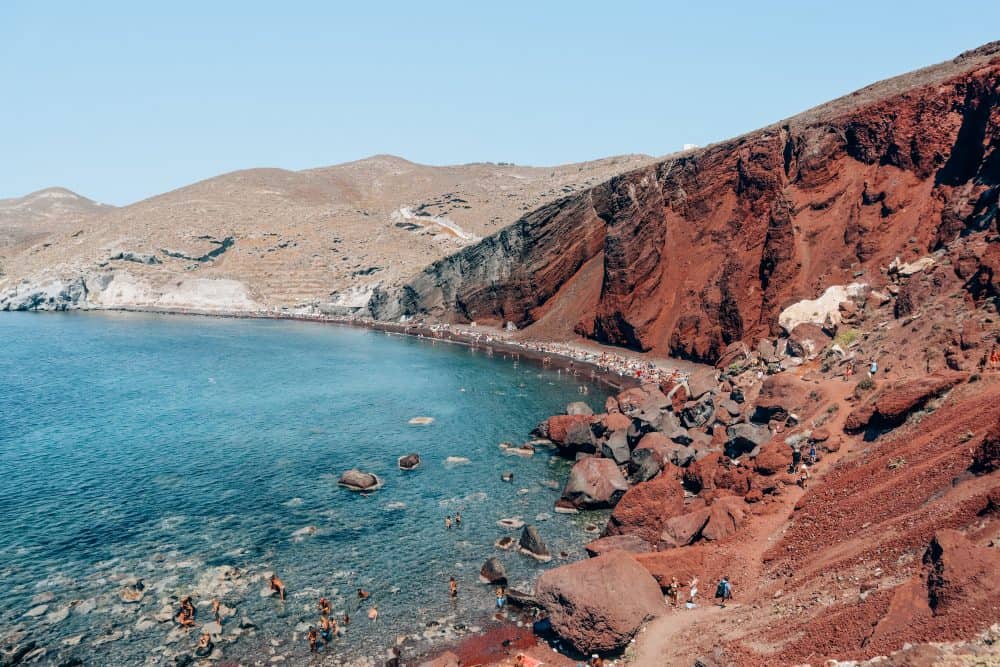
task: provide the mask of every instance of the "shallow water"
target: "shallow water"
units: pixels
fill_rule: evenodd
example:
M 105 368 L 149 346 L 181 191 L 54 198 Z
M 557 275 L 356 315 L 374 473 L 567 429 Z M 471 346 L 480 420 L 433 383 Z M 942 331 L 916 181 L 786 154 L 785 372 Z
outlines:
M 350 611 L 351 623 L 329 653 L 345 656 L 379 655 L 401 635 L 452 636 L 456 623 L 474 627 L 492 609 L 492 589 L 477 582 L 482 560 L 495 554 L 505 562 L 513 585 L 531 580 L 547 566 L 492 546 L 506 532 L 495 523 L 506 516 L 537 523 L 552 552 L 581 558 L 587 523 L 601 517 L 557 515 L 551 510 L 569 465 L 542 449 L 529 459 L 503 454 L 500 441 L 524 442 L 535 423 L 579 397 L 580 379 L 462 347 L 319 324 L 128 314 L 0 315 L 0 321 L 0 454 L 4 472 L 0 491 L 0 574 L 8 593 L 0 599 L 0 641 L 12 631 L 25 630 L 54 664 L 77 655 L 87 664 L 173 664 L 173 655 L 192 651 L 197 634 L 180 633 L 154 616 L 176 606 L 176 596 L 192 592 L 203 606 L 216 594 L 236 613 L 225 621 L 216 656 L 268 660 L 271 650 L 295 662 L 307 655 L 302 629 L 318 620 L 315 601 L 320 593 L 331 599 L 335 612 Z M 385 487 L 366 498 L 336 486 L 340 472 L 356 466 L 383 476 Z M 268 572 L 277 570 L 290 591 L 285 604 L 261 595 Z M 123 582 L 142 577 L 147 592 L 140 604 L 123 604 L 117 596 Z M 380 611 L 379 623 L 369 623 L 353 592 L 360 586 L 371 591 Z M 395 466 L 398 455 L 419 451 L 424 465 L 405 474 Z M 463 527 L 446 531 L 442 517 L 460 510 Z M 457 578 L 461 594 L 454 604 L 447 594 L 449 575 Z M 601 406 L 607 393 L 590 386 L 589 402 Z M 431 425 L 409 425 L 415 416 L 434 417 Z M 199 605 L 198 623 L 210 621 L 208 608 Z M 514 484 L 500 481 L 502 471 L 514 471 Z M 469 463 L 446 464 L 448 456 L 466 457 Z M 222 578 L 227 568 L 237 568 L 237 577 Z M 62 643 L 83 633 L 75 647 Z

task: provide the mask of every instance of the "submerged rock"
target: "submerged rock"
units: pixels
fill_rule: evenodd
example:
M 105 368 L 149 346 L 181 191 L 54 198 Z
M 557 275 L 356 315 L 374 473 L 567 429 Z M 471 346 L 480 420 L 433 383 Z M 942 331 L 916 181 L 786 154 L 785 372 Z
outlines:
M 490 584 L 499 584 L 506 585 L 507 581 L 507 574 L 503 563 L 495 557 L 490 557 L 482 566 L 480 572 L 480 582 Z
M 525 525 L 522 530 L 521 536 L 518 544 L 520 552 L 541 562 L 548 562 L 553 559 L 543 539 L 535 526 L 531 525 Z
M 351 469 L 343 473 L 338 481 L 338 485 L 346 488 L 352 491 L 371 491 L 379 489 L 382 485 L 382 480 L 374 474 L 355 469 Z
M 412 470 L 418 467 L 421 463 L 421 459 L 418 453 L 411 453 L 398 458 L 398 467 L 402 470 Z

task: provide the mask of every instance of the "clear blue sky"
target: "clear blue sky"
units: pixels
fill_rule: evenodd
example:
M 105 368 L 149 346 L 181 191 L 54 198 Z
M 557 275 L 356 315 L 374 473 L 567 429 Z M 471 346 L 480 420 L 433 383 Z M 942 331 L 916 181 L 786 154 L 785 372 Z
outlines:
M 121 205 L 230 170 L 263 165 L 301 170 L 387 152 L 432 165 L 490 160 L 549 165 L 629 152 L 665 154 L 687 143 L 707 144 L 761 126 L 888 76 L 944 60 L 1000 36 L 1000 2 L 737 2 L 729 3 L 605 2 L 291 2 L 59 2 L 0 0 L 0 197 L 15 196 L 59 184 L 101 201 Z

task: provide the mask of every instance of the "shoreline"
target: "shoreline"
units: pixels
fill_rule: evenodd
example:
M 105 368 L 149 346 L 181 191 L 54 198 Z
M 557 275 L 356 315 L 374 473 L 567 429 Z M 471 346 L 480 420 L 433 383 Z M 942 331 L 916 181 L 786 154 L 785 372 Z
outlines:
M 580 379 L 603 386 L 617 392 L 644 384 L 641 379 L 615 371 L 588 360 L 576 358 L 564 352 L 537 349 L 524 343 L 503 338 L 500 331 L 484 326 L 474 335 L 464 330 L 452 330 L 455 325 L 447 324 L 436 325 L 424 323 L 407 324 L 369 319 L 301 314 L 284 314 L 261 312 L 217 311 L 121 307 L 117 308 L 74 308 L 60 311 L 44 310 L 8 311 L 38 314 L 51 313 L 133 313 L 257 320 L 280 320 L 334 325 L 375 331 L 425 340 L 439 341 L 487 351 L 491 356 L 498 352 L 548 368 L 577 372 L 584 369 L 589 375 Z M 485 342 L 478 339 L 479 334 L 488 337 Z

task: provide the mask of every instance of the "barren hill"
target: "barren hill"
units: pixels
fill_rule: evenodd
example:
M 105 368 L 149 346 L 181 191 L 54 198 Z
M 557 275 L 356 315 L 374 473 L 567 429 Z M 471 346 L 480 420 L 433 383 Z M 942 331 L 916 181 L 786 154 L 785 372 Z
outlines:
M 335 166 L 296 172 L 277 169 L 254 169 L 226 174 L 121 208 L 41 205 L 75 195 L 54 189 L 12 201 L 9 207 L 21 212 L 16 220 L 0 212 L 0 234 L 16 236 L 19 242 L 0 249 L 0 259 L 7 275 L 0 277 L 0 308 L 129 307 L 262 313 L 287 311 L 348 313 L 365 306 L 374 287 L 389 288 L 431 262 L 458 250 L 513 222 L 526 212 L 651 161 L 645 156 L 626 156 L 548 168 L 485 163 L 440 167 L 420 165 L 392 156 L 379 156 Z M 43 229 L 25 214 L 29 209 L 47 222 Z
M 114 207 L 98 203 L 63 188 L 55 187 L 41 190 L 19 198 L 0 199 L 0 257 L 34 243 L 54 232 L 63 231 L 65 227 L 73 225 L 81 219 L 112 210 Z

